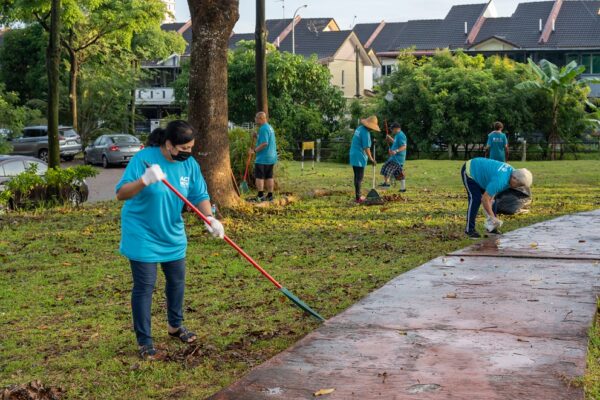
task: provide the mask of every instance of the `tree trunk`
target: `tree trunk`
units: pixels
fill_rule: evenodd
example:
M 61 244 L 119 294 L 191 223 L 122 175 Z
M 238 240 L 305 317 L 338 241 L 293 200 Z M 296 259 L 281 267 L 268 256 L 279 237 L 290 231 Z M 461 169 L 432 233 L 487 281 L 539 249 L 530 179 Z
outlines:
M 266 55 L 266 40 L 267 36 L 265 16 L 265 0 L 256 0 L 256 19 L 255 42 L 255 63 L 256 85 L 256 112 L 264 111 L 268 116 L 267 74 Z
M 212 201 L 222 208 L 232 207 L 240 201 L 232 184 L 228 134 L 228 108 L 227 63 L 228 41 L 234 26 L 239 17 L 239 0 L 188 0 L 192 23 L 192 35 L 189 92 L 189 122 L 197 130 L 194 151 L 208 186 L 209 193 Z
M 69 82 L 69 98 L 70 110 L 72 121 L 72 125 L 75 131 L 78 131 L 78 109 L 77 105 L 78 103 L 77 88 L 78 84 L 79 64 L 78 58 L 76 53 L 70 44 L 67 48 L 69 55 L 70 68 L 69 75 L 70 79 Z M 83 138 L 85 143 L 85 138 Z
M 49 149 L 48 164 L 50 168 L 60 167 L 60 155 L 58 135 L 59 115 L 59 86 L 60 64 L 60 45 L 59 40 L 60 24 L 61 0 L 52 0 L 51 9 L 51 22 L 47 55 L 48 93 L 48 111 L 47 115 L 48 123 L 48 137 Z

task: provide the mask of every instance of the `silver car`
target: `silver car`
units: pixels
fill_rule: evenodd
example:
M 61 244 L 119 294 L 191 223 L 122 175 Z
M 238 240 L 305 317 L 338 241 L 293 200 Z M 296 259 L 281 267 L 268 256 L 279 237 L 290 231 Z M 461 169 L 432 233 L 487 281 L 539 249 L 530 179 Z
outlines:
M 24 128 L 22 136 L 12 139 L 9 136 L 9 140 L 13 148 L 12 155 L 24 155 L 36 157 L 46 162 L 48 161 L 49 148 L 48 141 L 48 130 L 47 126 L 32 126 Z M 59 146 L 60 156 L 66 161 L 71 161 L 82 149 L 80 137 L 72 127 L 59 126 Z
M 101 164 L 105 169 L 113 165 L 120 165 L 127 164 L 132 157 L 139 151 L 145 147 L 139 139 L 132 135 L 126 134 L 107 134 L 99 137 L 90 145 L 85 148 L 84 153 L 84 162 L 87 164 Z

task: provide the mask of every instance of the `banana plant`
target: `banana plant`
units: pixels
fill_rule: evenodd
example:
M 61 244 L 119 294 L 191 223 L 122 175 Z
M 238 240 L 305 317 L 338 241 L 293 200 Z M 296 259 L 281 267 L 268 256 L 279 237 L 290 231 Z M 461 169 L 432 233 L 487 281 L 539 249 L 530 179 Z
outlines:
M 540 61 L 539 66 L 530 57 L 527 62 L 538 79 L 522 82 L 516 86 L 517 90 L 530 91 L 541 90 L 547 92 L 550 96 L 552 104 L 551 114 L 552 118 L 551 128 L 548 140 L 551 152 L 551 159 L 554 160 L 556 156 L 556 149 L 561 140 L 559 129 L 559 111 L 560 105 L 567 95 L 578 88 L 587 88 L 591 84 L 600 84 L 600 78 L 587 77 L 579 78 L 580 75 L 585 72 L 585 66 L 578 65 L 576 61 L 572 61 L 568 64 L 560 68 L 556 65 L 549 61 L 544 59 Z M 586 100 L 586 104 L 595 111 L 597 109 L 593 104 Z M 587 119 L 591 124 L 600 123 L 597 119 Z

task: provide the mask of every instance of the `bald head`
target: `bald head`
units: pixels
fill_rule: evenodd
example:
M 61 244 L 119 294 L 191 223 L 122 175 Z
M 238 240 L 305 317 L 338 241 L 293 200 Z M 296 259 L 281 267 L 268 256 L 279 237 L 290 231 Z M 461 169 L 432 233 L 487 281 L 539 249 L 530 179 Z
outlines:
M 255 120 L 256 124 L 260 126 L 264 125 L 267 121 L 267 117 L 265 112 L 261 111 L 257 113 L 256 112 Z

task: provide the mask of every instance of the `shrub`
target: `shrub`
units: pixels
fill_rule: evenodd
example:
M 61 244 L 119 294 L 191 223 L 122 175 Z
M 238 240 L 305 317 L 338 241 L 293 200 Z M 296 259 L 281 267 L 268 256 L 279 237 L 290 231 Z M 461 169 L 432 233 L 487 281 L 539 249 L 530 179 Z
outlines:
M 67 203 L 69 193 L 82 183 L 85 178 L 92 177 L 97 174 L 97 170 L 90 166 L 77 166 L 64 169 L 56 168 L 48 169 L 44 175 L 39 175 L 37 171 L 37 164 L 32 164 L 26 171 L 16 176 L 6 183 L 7 189 L 0 196 L 0 204 L 16 209 L 23 208 L 29 208 L 35 206 L 50 207 Z

